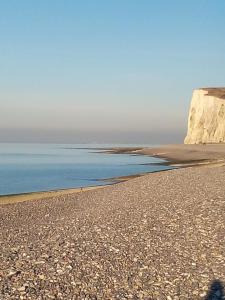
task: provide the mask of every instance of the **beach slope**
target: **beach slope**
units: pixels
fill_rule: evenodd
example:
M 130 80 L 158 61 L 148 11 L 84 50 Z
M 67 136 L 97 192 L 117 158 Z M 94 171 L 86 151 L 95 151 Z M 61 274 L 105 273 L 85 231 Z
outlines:
M 0 268 L 0 299 L 197 299 L 206 299 L 211 283 L 215 280 L 220 280 L 221 284 L 225 278 L 225 224 L 224 220 L 225 204 L 225 167 L 206 168 L 186 168 L 150 174 L 100 189 L 39 200 L 4 205 L 0 206 L 1 245 Z M 222 296 L 222 289 L 213 291 Z

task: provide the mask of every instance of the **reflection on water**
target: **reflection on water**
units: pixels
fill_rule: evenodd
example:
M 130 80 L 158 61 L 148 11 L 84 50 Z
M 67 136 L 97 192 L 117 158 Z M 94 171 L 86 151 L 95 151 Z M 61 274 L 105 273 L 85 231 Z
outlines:
M 120 145 L 65 145 L 43 144 L 8 144 L 0 143 L 0 195 L 23 193 L 38 191 L 45 191 L 49 190 L 70 188 L 104 184 L 101 180 L 102 179 L 135 174 L 140 173 L 168 169 L 168 167 L 148 164 L 161 161 L 155 158 L 151 158 L 146 156 L 138 156 L 119 154 L 114 154 L 96 153 L 96 150 L 86 148 L 95 148 L 114 147 Z

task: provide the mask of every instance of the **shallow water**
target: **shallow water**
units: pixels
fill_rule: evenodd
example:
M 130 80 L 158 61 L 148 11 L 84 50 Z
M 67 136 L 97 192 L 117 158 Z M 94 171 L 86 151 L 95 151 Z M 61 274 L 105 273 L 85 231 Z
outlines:
M 162 162 L 162 160 L 145 156 L 120 154 L 113 154 L 97 153 L 94 148 L 98 148 L 121 146 L 129 146 L 127 145 L 65 145 L 43 144 L 11 144 L 0 143 L 0 195 L 14 194 L 61 189 L 99 185 L 107 183 L 101 180 L 109 178 L 168 169 L 169 167 L 161 165 L 153 165 L 153 163 Z M 131 146 L 138 146 L 136 145 L 128 145 Z

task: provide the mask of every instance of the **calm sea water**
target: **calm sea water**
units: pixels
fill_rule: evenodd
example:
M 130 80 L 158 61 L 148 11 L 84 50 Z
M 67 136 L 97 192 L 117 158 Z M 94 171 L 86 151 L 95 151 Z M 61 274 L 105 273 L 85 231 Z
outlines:
M 105 184 L 103 179 L 140 173 L 167 169 L 169 167 L 150 164 L 161 160 L 144 156 L 138 156 L 121 154 L 114 154 L 96 153 L 95 147 L 113 147 L 121 145 L 64 145 L 42 144 L 8 144 L 0 143 L 0 195 L 24 193 L 39 191 L 47 191 L 57 189 L 64 189 L 68 188 L 81 187 Z

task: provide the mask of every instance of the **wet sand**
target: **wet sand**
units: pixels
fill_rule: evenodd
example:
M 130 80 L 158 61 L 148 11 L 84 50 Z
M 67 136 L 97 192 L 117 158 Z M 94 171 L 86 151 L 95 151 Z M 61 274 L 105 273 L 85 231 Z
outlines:
M 130 148 L 126 147 L 122 148 L 118 148 L 106 149 L 105 152 L 110 153 L 141 155 L 147 155 L 164 159 L 166 160 L 168 165 L 175 166 L 185 167 L 186 166 L 198 166 L 206 164 L 220 165 L 225 163 L 225 144 L 206 144 L 192 145 L 176 144 L 171 145 L 166 145 L 157 147 L 147 148 L 138 147 L 136 148 Z

